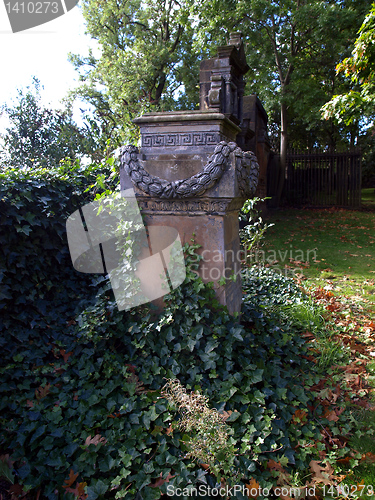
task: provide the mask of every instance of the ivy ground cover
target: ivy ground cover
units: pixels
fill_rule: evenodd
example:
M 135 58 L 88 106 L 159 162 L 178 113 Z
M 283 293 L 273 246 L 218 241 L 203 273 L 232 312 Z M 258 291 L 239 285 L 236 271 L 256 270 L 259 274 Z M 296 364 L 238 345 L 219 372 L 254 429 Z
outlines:
M 326 353 L 322 357 L 325 335 L 335 342 L 335 321 L 324 306 L 317 309 L 310 296 L 293 281 L 267 269 L 251 268 L 243 276 L 244 291 L 243 314 L 239 320 L 228 315 L 217 302 L 211 284 L 204 285 L 194 272 L 198 265 L 195 244 L 185 247 L 188 270 L 186 282 L 166 298 L 167 306 L 160 317 L 145 306 L 126 313 L 118 311 L 107 280 L 103 275 L 87 280 L 72 269 L 66 245 L 64 226 L 65 218 L 76 208 L 66 201 L 85 202 L 85 189 L 92 181 L 84 175 L 76 183 L 68 172 L 58 171 L 48 175 L 44 172 L 8 174 L 3 180 L 0 210 L 5 233 L 0 256 L 2 276 L 1 315 L 0 412 L 0 461 L 3 497 L 35 500 L 128 498 L 142 500 L 172 496 L 177 487 L 189 498 L 196 487 L 239 484 L 250 487 L 252 498 L 275 497 L 277 486 L 300 486 L 302 494 L 311 488 L 320 499 L 330 483 L 336 488 L 364 458 L 371 460 L 371 452 L 356 451 L 348 442 L 359 437 L 356 426 L 357 410 L 368 404 L 369 390 L 361 371 L 351 373 L 362 381 L 362 391 L 353 397 L 349 387 L 338 382 L 339 367 L 351 360 L 351 346 L 336 349 L 328 364 Z M 224 455 L 219 440 L 216 449 L 214 427 L 210 447 L 204 447 L 204 436 L 198 424 L 190 433 L 180 430 L 180 409 L 164 398 L 162 390 L 168 380 L 178 379 L 187 392 L 203 394 L 228 427 L 228 453 Z M 196 461 L 191 445 L 193 437 L 205 454 Z M 362 432 L 371 437 L 372 428 L 370 423 Z M 249 498 L 249 494 L 240 490 L 236 498 Z M 323 293 L 315 299 L 323 301 L 328 298 Z

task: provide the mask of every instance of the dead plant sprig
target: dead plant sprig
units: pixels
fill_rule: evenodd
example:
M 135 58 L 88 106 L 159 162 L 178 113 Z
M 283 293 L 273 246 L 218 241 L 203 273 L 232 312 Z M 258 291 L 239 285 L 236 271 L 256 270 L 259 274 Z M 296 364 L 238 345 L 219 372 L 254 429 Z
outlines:
M 161 395 L 176 407 L 180 415 L 180 419 L 177 423 L 178 429 L 189 434 L 190 440 L 184 444 L 188 447 L 188 453 L 186 457 L 198 461 L 199 463 L 208 465 L 209 469 L 220 481 L 223 476 L 229 478 L 234 476 L 234 462 L 236 449 L 235 449 L 230 437 L 232 430 L 225 422 L 226 417 L 218 412 L 215 408 L 209 408 L 208 403 L 209 401 L 207 397 L 195 391 L 188 393 L 178 379 L 170 379 L 163 387 L 161 391 Z

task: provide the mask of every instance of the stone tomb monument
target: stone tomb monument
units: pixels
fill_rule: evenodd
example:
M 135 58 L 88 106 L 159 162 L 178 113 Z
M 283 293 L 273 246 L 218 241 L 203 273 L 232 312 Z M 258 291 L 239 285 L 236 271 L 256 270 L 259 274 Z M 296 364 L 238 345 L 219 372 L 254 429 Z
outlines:
M 170 226 L 178 230 L 182 244 L 190 242 L 194 233 L 196 243 L 202 245 L 200 252 L 203 258 L 199 272 L 205 282 L 214 281 L 217 295 L 221 304 L 226 305 L 231 314 L 240 311 L 242 298 L 240 274 L 241 262 L 238 215 L 244 200 L 255 195 L 260 167 L 253 152 L 244 152 L 235 142 L 239 134 L 249 140 L 254 136 L 254 131 L 241 129 L 243 104 L 243 76 L 248 69 L 240 34 L 233 34 L 228 46 L 218 48 L 218 58 L 201 62 L 201 109 L 196 111 L 148 113 L 134 120 L 141 130 L 141 147 L 127 146 L 123 148 L 121 162 L 121 190 L 134 188 L 136 197 L 147 226 Z M 169 244 L 161 234 L 158 242 L 153 242 L 152 253 L 157 252 Z M 221 277 L 228 278 L 225 285 L 217 284 Z

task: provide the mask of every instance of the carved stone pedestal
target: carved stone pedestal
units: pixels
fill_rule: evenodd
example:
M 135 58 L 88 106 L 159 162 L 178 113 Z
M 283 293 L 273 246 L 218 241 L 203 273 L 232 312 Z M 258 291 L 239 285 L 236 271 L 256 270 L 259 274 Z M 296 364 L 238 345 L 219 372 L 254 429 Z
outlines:
M 190 242 L 194 234 L 195 242 L 203 246 L 200 251 L 203 258 L 199 272 L 205 282 L 214 281 L 219 302 L 227 306 L 230 313 L 239 312 L 241 308 L 240 251 L 238 213 L 245 199 L 253 195 L 257 184 L 259 167 L 254 154 L 250 152 L 245 153 L 233 142 L 221 132 L 228 124 L 224 115 L 212 113 L 212 121 L 204 120 L 206 131 L 202 132 L 200 144 L 195 144 L 193 138 L 199 125 L 193 120 L 185 121 L 183 133 L 174 132 L 173 112 L 168 115 L 169 123 L 163 122 L 163 140 L 159 139 L 159 146 L 149 146 L 145 137 L 153 137 L 155 142 L 158 134 L 149 130 L 158 127 L 153 120 L 154 115 L 143 115 L 141 124 L 142 146 L 139 150 L 133 146 L 123 148 L 121 176 L 121 189 L 135 188 L 136 196 L 147 226 L 169 226 L 177 229 L 182 243 Z M 152 250 L 154 252 L 163 247 L 164 243 L 161 238 Z M 217 137 L 210 144 L 204 143 L 202 137 Z M 225 285 L 219 286 L 218 281 L 223 277 L 228 278 Z M 228 142 L 220 141 L 224 137 Z M 201 118 L 198 112 L 197 119 Z
M 182 244 L 191 243 L 193 234 L 195 242 L 203 246 L 198 252 L 204 258 L 200 264 L 199 273 L 204 282 L 214 281 L 218 299 L 220 303 L 227 306 L 230 313 L 239 312 L 241 308 L 240 253 L 238 234 L 238 210 L 243 203 L 227 199 L 218 199 L 206 197 L 198 200 L 193 198 L 180 201 L 168 201 L 157 199 L 151 201 L 142 196 L 137 198 L 142 212 L 145 216 L 145 222 L 147 226 L 172 226 L 178 230 Z M 229 278 L 225 285 L 220 286 L 216 283 L 223 277 Z M 228 280 L 231 275 L 236 275 L 236 281 Z M 161 249 L 164 243 L 160 241 Z

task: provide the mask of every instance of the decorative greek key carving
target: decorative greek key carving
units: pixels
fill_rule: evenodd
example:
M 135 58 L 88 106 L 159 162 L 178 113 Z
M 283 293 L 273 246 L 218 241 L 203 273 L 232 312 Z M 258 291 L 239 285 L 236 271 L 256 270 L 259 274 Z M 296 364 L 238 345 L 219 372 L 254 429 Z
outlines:
M 167 134 L 166 137 L 165 142 L 166 146 L 174 146 L 178 145 L 179 139 L 178 134 Z
M 208 145 L 212 145 L 217 143 L 221 141 L 220 140 L 219 134 L 213 133 L 206 133 L 205 136 L 206 140 L 206 144 Z
M 220 142 L 216 147 L 213 154 L 208 162 L 200 172 L 186 179 L 170 182 L 152 175 L 147 172 L 143 167 L 138 158 L 139 151 L 134 145 L 129 145 L 122 148 L 121 157 L 121 164 L 125 169 L 133 184 L 140 190 L 153 197 L 169 199 L 174 198 L 189 198 L 201 196 L 218 182 L 226 169 L 228 164 L 229 155 L 234 151 L 236 158 L 236 162 L 237 180 L 242 197 L 250 197 L 254 195 L 258 181 L 259 171 L 259 166 L 254 154 L 250 152 L 244 152 L 233 143 Z
M 195 132 L 193 133 L 180 133 L 154 134 L 142 134 L 142 147 L 163 147 L 186 146 L 200 145 L 201 146 L 218 144 L 221 138 L 219 133 L 215 132 Z
M 143 136 L 142 134 L 142 146 L 145 147 L 152 147 L 152 135 L 148 135 L 144 134 Z
M 163 135 L 156 134 L 154 137 L 154 144 L 152 145 L 159 146 L 163 146 L 165 145 L 165 141 L 166 137 L 167 136 Z
M 180 134 L 180 141 L 181 145 L 193 145 L 193 134 L 191 133 L 183 133 L 185 134 Z

